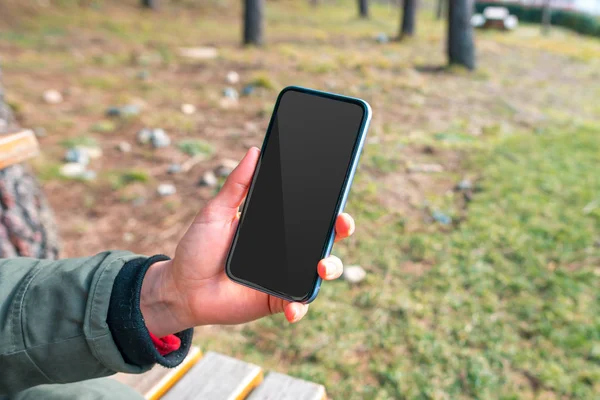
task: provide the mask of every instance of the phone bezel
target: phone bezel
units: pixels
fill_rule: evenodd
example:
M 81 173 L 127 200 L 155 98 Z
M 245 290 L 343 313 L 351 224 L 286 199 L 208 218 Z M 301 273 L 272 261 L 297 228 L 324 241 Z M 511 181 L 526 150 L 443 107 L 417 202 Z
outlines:
M 245 212 L 254 188 L 255 182 L 259 173 L 265 148 L 270 136 L 275 115 L 284 94 L 289 91 L 295 91 L 359 105 L 363 111 L 361 124 L 344 180 L 340 194 L 329 225 L 328 239 L 324 244 L 321 255 L 321 259 L 329 255 L 335 239 L 335 222 L 338 216 L 343 210 L 346 203 L 352 182 L 360 157 L 371 118 L 371 108 L 366 101 L 357 98 L 296 86 L 288 86 L 281 91 L 277 98 L 261 149 L 261 153 L 256 167 L 248 193 L 241 212 L 242 217 L 239 222 L 227 256 L 225 270 L 228 277 L 234 282 L 285 300 L 306 303 L 310 303 L 317 297 L 322 281 L 315 268 L 315 279 L 311 291 L 303 296 L 294 296 L 267 288 L 252 282 L 239 278 L 232 274 L 230 267 L 231 258 L 235 248 Z

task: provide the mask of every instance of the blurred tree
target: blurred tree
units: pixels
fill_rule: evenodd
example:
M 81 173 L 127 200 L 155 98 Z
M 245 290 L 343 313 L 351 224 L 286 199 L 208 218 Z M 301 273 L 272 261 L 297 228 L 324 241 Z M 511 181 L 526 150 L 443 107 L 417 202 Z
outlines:
M 153 9 L 155 10 L 159 8 L 159 5 L 160 1 L 158 0 L 142 0 L 142 7 L 147 8 Z
M 414 35 L 416 15 L 417 5 L 417 0 L 404 0 L 403 10 L 401 16 L 401 25 L 399 34 L 398 38 L 401 40 L 405 37 L 411 37 Z
M 359 12 L 360 19 L 361 18 L 369 18 L 368 0 L 358 0 Z
M 263 45 L 264 11 L 264 0 L 244 0 L 244 28 L 243 35 L 244 33 L 243 41 L 245 45 Z
M 551 0 L 545 0 L 543 4 L 542 11 L 542 34 L 545 35 L 549 34 L 549 33 L 551 22 L 552 9 L 551 8 Z
M 59 253 L 59 239 L 54 218 L 45 196 L 37 181 L 25 163 L 12 165 L 0 170 L 0 258 L 4 258 L 21 256 L 56 259 Z M 0 84 L 0 136 L 14 132 L 19 131 L 19 127 L 15 119 L 11 108 L 5 101 L 1 81 Z
M 471 70 L 475 69 L 475 56 L 473 36 L 473 28 L 470 21 L 473 7 L 472 0 L 449 0 L 448 5 L 448 39 L 447 46 L 449 65 L 461 65 Z
M 440 20 L 442 18 L 444 11 L 445 6 L 447 2 L 446 0 L 437 0 L 436 5 L 436 20 Z

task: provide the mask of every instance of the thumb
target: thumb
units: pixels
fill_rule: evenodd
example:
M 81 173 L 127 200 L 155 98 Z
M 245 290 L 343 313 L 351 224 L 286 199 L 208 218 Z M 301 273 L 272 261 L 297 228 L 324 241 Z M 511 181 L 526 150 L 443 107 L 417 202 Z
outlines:
M 219 207 L 230 208 L 236 211 L 241 204 L 248 191 L 258 160 L 261 151 L 255 147 L 251 147 L 235 169 L 234 169 L 225 182 L 223 186 L 217 195 L 213 200 L 214 204 Z

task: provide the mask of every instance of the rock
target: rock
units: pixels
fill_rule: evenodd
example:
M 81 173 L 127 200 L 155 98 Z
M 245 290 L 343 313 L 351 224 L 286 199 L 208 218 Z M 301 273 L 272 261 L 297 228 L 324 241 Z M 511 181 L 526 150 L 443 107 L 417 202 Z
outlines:
M 463 179 L 456 185 L 456 189 L 462 191 L 472 190 L 472 183 L 471 181 L 467 179 Z
M 255 87 L 253 84 L 248 84 L 250 85 L 246 85 L 242 90 L 242 95 L 245 96 L 249 96 L 254 93 Z
M 128 104 L 123 106 L 115 106 L 109 107 L 106 111 L 106 115 L 112 117 L 132 117 L 138 115 L 141 111 L 141 107 L 136 104 Z
M 223 94 L 226 98 L 238 100 L 239 99 L 239 95 L 236 89 L 231 87 L 227 87 L 223 90 Z
M 60 175 L 67 178 L 76 178 L 81 176 L 85 171 L 86 166 L 82 164 L 78 163 L 70 162 L 72 163 L 67 163 L 62 166 L 61 167 L 59 171 Z
M 183 169 L 181 164 L 179 164 L 173 163 L 175 164 L 170 164 L 167 170 L 168 173 L 171 174 L 176 174 L 181 172 L 182 170 Z
M 191 115 L 195 113 L 196 111 L 196 107 L 192 104 L 182 104 L 181 106 L 181 110 L 183 114 L 187 115 Z
M 176 193 L 176 189 L 174 185 L 169 183 L 163 183 L 158 186 L 157 191 L 159 195 L 164 197 L 172 195 Z
M 231 173 L 236 167 L 238 163 L 238 162 L 235 161 L 230 159 L 225 159 L 220 162 L 219 166 L 215 169 L 215 172 L 216 176 L 225 177 L 229 176 Z
M 69 163 L 74 163 L 79 164 L 85 167 L 85 166 L 89 164 L 90 158 L 86 150 L 78 148 L 71 148 L 66 151 L 64 159 Z
M 183 57 L 199 60 L 213 59 L 218 56 L 218 50 L 213 47 L 187 47 L 185 48 L 179 48 L 179 55 Z
M 46 137 L 47 136 L 47 132 L 45 128 L 41 127 L 38 127 L 34 129 L 35 136 L 40 138 L 42 137 Z
M 130 143 L 123 141 L 119 143 L 117 147 L 121 152 L 126 153 L 127 153 L 131 152 L 132 148 L 132 146 Z
M 129 232 L 125 232 L 123 235 L 123 241 L 127 243 L 130 243 L 134 241 L 135 239 L 135 237 L 133 233 Z
M 171 140 L 170 138 L 163 129 L 159 128 L 152 130 L 151 139 L 152 144 L 154 148 L 162 148 L 167 147 L 171 144 Z
M 153 133 L 151 129 L 145 128 L 144 128 L 137 133 L 137 141 L 141 144 L 145 144 L 149 143 L 152 138 Z
M 342 275 L 345 280 L 349 282 L 354 284 L 358 283 L 362 281 L 366 278 L 366 271 L 361 267 L 357 265 L 349 266 L 345 267 Z
M 200 186 L 214 187 L 218 184 L 218 180 L 216 176 L 213 171 L 207 171 L 202 177 L 199 183 Z
M 229 71 L 226 76 L 226 81 L 230 84 L 236 84 L 240 81 L 240 77 L 238 73 L 234 71 Z
M 417 164 L 409 166 L 408 171 L 413 173 L 417 173 L 421 172 L 426 173 L 434 173 L 443 172 L 444 170 L 443 166 L 439 164 Z
M 149 79 L 150 75 L 149 71 L 147 70 L 142 70 L 137 73 L 136 76 L 137 79 L 145 81 Z
M 58 104 L 62 102 L 63 101 L 63 97 L 61 93 L 59 91 L 55 90 L 48 90 L 44 91 L 43 96 L 44 101 L 48 104 Z
M 76 146 L 76 149 L 81 151 L 87 153 L 90 159 L 97 159 L 101 157 L 103 153 L 101 148 L 97 147 L 81 146 Z
M 79 176 L 82 179 L 86 181 L 92 181 L 96 179 L 97 175 L 96 171 L 86 170 Z
M 389 38 L 387 34 L 383 32 L 381 32 L 377 34 L 376 39 L 375 39 L 377 43 L 384 44 L 389 42 Z
M 437 222 L 443 225 L 448 225 L 452 223 L 452 218 L 442 212 L 438 211 L 434 211 L 432 214 L 432 218 Z

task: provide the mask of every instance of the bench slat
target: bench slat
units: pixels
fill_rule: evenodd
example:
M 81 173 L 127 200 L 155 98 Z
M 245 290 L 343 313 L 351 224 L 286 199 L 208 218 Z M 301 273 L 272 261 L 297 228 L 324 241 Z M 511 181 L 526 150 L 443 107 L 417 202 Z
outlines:
M 265 379 L 263 383 L 258 386 L 251 394 L 247 400 L 327 400 L 325 388 L 321 385 L 274 372 L 270 372 Z
M 186 358 L 178 367 L 171 369 L 165 368 L 159 365 L 142 374 L 128 374 L 120 373 L 114 376 L 114 379 L 131 387 L 135 390 L 143 395 L 146 399 L 153 400 L 157 400 L 177 382 L 202 356 L 201 350 L 197 347 L 192 347 Z
M 199 362 L 190 369 L 188 373 L 175 384 L 161 399 L 166 400 L 238 400 L 245 399 L 250 391 L 260 383 L 263 377 L 262 370 L 259 366 L 241 361 L 230 357 L 212 352 L 208 352 Z

